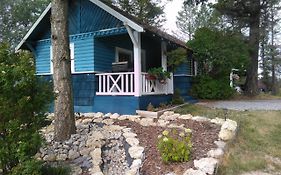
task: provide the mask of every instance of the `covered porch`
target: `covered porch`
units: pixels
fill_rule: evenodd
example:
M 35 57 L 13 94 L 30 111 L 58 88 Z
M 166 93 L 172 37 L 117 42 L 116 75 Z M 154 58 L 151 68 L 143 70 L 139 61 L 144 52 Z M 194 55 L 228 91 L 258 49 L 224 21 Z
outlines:
M 174 89 L 173 84 L 173 75 L 174 74 L 170 73 L 170 78 L 167 78 L 164 83 L 157 80 L 148 78 L 148 72 L 149 68 L 162 67 L 163 71 L 167 71 L 167 49 L 168 41 L 164 39 L 153 34 L 149 35 L 144 35 L 143 33 L 135 31 L 127 25 L 126 27 L 132 46 L 132 61 L 125 60 L 119 59 L 115 59 L 116 62 L 112 62 L 112 65 L 122 66 L 126 67 L 131 64 L 131 68 L 126 71 L 114 71 L 112 67 L 112 72 L 101 72 L 96 74 L 97 79 L 97 83 L 96 96 L 132 96 L 139 97 L 145 95 L 162 95 L 173 94 Z M 147 46 L 149 41 L 151 41 L 152 37 L 155 41 L 151 47 Z M 157 54 L 148 54 L 145 52 L 149 50 L 151 52 L 157 52 Z M 154 59 L 156 63 L 152 64 L 145 63 L 152 60 Z M 130 54 L 130 51 L 126 51 L 125 54 L 127 53 Z M 118 49 L 122 50 L 121 48 Z

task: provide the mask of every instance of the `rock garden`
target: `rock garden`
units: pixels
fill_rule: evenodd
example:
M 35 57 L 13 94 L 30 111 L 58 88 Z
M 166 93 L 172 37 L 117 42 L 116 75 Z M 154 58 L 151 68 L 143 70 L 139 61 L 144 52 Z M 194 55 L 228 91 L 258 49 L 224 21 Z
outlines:
M 216 170 L 221 158 L 226 150 L 227 142 L 234 138 L 237 130 L 237 123 L 233 120 L 216 118 L 211 120 L 202 116 L 182 115 L 170 111 L 166 111 L 159 117 L 142 117 L 138 115 L 128 115 L 93 113 L 86 113 L 76 117 L 76 121 L 77 133 L 72 135 L 69 140 L 62 142 L 55 142 L 53 139 L 54 130 L 53 123 L 41 130 L 47 142 L 36 155 L 37 159 L 42 160 L 51 164 L 63 163 L 70 166 L 74 175 L 136 175 L 140 174 L 147 175 L 211 175 L 216 173 Z M 176 143 L 181 146 L 180 153 L 167 150 L 169 143 Z M 48 118 L 53 118 L 51 113 Z M 182 159 L 180 155 L 184 155 Z

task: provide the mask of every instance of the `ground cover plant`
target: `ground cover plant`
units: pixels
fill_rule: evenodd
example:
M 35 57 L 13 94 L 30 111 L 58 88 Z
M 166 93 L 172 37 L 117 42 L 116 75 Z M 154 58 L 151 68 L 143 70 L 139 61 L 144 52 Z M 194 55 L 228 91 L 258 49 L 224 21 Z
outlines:
M 219 168 L 218 175 L 236 175 L 244 172 L 260 170 L 270 172 L 281 172 L 281 166 L 280 162 L 281 156 L 281 122 L 280 118 L 281 114 L 281 111 L 236 111 L 217 109 L 213 109 L 205 107 L 198 105 L 187 105 L 183 107 L 176 110 L 176 112 L 183 113 L 190 113 L 194 115 L 200 115 L 212 118 L 218 117 L 222 118 L 226 117 L 231 119 L 237 121 L 239 126 L 238 134 L 236 139 L 233 143 L 229 145 L 229 150 L 225 155 L 223 159 L 222 163 Z

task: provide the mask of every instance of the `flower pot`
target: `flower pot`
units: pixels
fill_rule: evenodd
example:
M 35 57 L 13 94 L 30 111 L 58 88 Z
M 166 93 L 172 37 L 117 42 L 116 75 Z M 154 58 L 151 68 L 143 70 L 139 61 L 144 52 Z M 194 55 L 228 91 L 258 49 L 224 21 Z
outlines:
M 148 74 L 146 74 L 145 77 L 147 80 L 156 80 L 156 76 Z

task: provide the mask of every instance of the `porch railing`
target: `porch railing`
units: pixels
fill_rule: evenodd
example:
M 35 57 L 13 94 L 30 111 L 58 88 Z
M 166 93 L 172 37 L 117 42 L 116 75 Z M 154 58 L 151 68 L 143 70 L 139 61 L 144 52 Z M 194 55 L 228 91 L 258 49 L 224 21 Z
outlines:
M 142 84 L 142 94 L 145 95 L 162 94 L 169 94 L 173 93 L 173 75 L 171 75 L 171 78 L 166 80 L 166 82 L 164 84 L 159 82 L 158 80 L 151 80 L 146 78 L 147 74 L 148 73 L 142 73 L 142 78 L 141 76 Z
M 98 77 L 98 90 L 96 93 L 96 95 L 134 95 L 134 72 L 120 72 L 118 73 L 106 73 L 96 74 Z
M 95 74 L 98 78 L 98 90 L 95 95 L 135 95 L 134 74 L 134 72 L 119 72 L 117 73 L 105 73 Z M 166 80 L 167 81 L 163 84 L 161 83 L 157 80 L 151 80 L 146 78 L 147 73 L 141 73 L 141 83 L 142 85 L 141 90 L 141 94 L 144 95 L 172 94 L 173 92 L 173 75 L 171 75 L 171 78 Z

